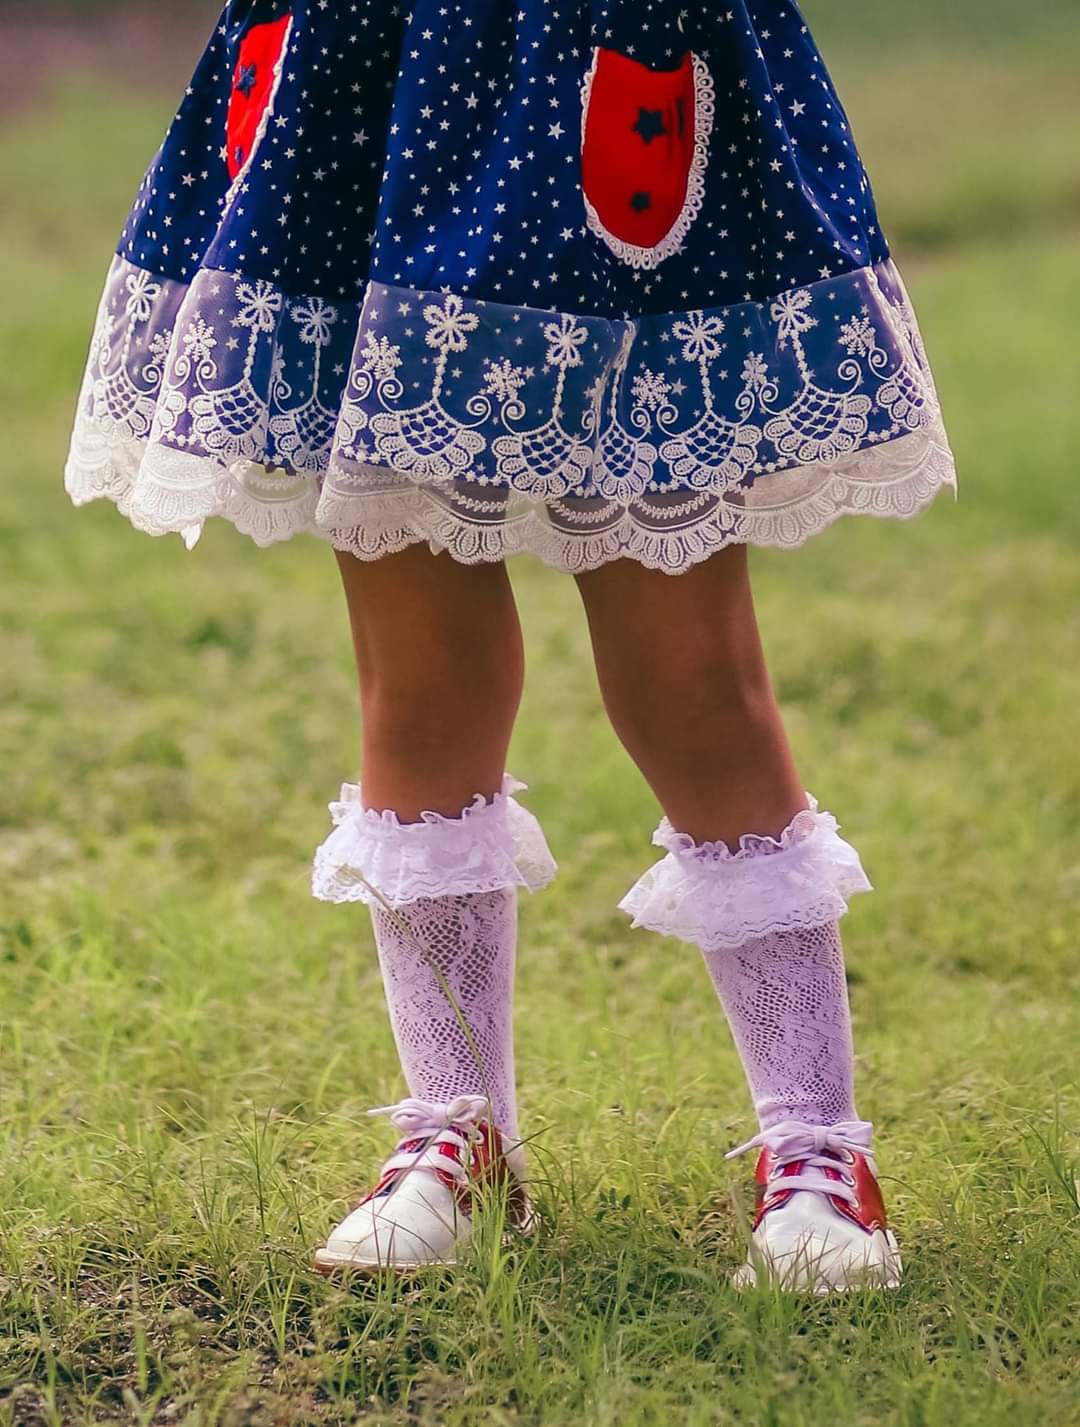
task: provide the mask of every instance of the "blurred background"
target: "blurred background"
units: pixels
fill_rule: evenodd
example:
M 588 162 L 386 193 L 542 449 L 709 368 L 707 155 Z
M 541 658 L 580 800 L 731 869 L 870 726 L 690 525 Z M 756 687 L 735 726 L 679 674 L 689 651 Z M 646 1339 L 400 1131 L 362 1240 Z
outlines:
M 226 527 L 209 529 L 195 552 L 137 534 L 107 505 L 72 511 L 61 488 L 63 458 L 96 303 L 120 224 L 219 9 L 216 5 L 0 3 L 0 703 L 0 1168 L 1 1252 L 0 1421 L 62 1422 L 204 1405 L 201 1422 L 337 1421 L 369 1394 L 387 1422 L 694 1422 L 700 1395 L 719 1391 L 732 1422 L 937 1424 L 1076 1421 L 1080 1105 L 1075 1074 L 1080 935 L 1080 8 L 1073 0 L 808 0 L 802 6 L 829 62 L 872 176 L 884 226 L 918 308 L 958 461 L 961 491 L 909 526 L 850 517 L 797 553 L 759 552 L 754 575 L 771 664 L 805 778 L 857 844 L 879 889 L 847 921 L 864 1109 L 883 1133 L 892 1202 L 911 1250 L 908 1296 L 880 1319 L 853 1314 L 839 1336 L 763 1314 L 752 1333 L 699 1269 L 703 1252 L 736 1260 L 738 1230 L 727 1200 L 717 1206 L 720 1152 L 748 1129 L 738 1068 L 692 958 L 628 931 L 614 904 L 647 861 L 656 809 L 602 720 L 573 582 L 524 560 L 514 565 L 531 665 L 513 763 L 563 865 L 556 888 L 523 907 L 519 1068 L 526 1120 L 612 1204 L 583 1229 L 568 1210 L 555 1236 L 563 1276 L 536 1293 L 527 1275 L 495 1316 L 487 1299 L 416 1346 L 418 1306 L 368 1304 L 361 1327 L 306 1274 L 306 1249 L 385 1145 L 361 1112 L 399 1093 L 366 927 L 347 909 L 313 908 L 306 895 L 308 858 L 326 830 L 325 803 L 355 770 L 353 669 L 332 557 L 313 540 L 261 552 Z M 681 1226 L 661 1254 L 689 1266 L 679 1284 L 656 1289 L 656 1223 Z M 512 1346 L 534 1310 L 551 1330 L 538 1357 Z M 620 1319 L 605 1274 L 614 1253 L 631 1256 L 618 1291 L 637 1307 Z M 458 1417 L 438 1394 L 475 1362 Z M 245 1415 L 251 1379 L 280 1413 Z M 467 1403 L 502 1404 L 499 1418 L 469 1417 Z M 632 1337 L 642 1313 L 653 1323 L 651 1346 Z M 179 1351 L 175 1323 L 198 1319 Z

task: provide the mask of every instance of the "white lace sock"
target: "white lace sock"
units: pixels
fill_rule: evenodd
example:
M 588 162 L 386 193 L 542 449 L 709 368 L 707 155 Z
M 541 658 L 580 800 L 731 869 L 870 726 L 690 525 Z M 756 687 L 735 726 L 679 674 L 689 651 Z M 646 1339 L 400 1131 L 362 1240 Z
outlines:
M 748 941 L 740 949 L 704 952 L 705 961 L 728 1020 L 745 1072 L 762 1131 L 784 1121 L 826 1125 L 858 1119 L 854 1103 L 852 1036 L 842 950 L 837 923 L 814 928 L 777 931 Z
M 386 996 L 404 1076 L 411 1094 L 426 1101 L 445 1102 L 467 1093 L 489 1097 L 496 1126 L 513 1141 L 518 1138 L 512 1027 L 513 987 L 517 922 L 516 889 L 419 899 L 394 914 L 375 904 L 371 912 Z M 408 922 L 409 932 L 405 933 L 398 918 Z
M 638 924 L 699 946 L 730 1024 L 763 1130 L 788 1119 L 816 1125 L 857 1119 L 853 1101 L 853 1058 L 848 1000 L 837 918 L 847 910 L 845 896 L 871 888 L 854 849 L 839 837 L 836 821 L 809 797 L 810 807 L 798 814 L 779 839 L 746 836 L 734 852 L 723 843 L 695 843 L 664 820 L 653 839 L 668 854 L 639 880 L 620 904 Z
M 525 786 L 506 776 L 500 793 L 489 803 L 479 796 L 455 818 L 425 811 L 417 823 L 401 823 L 393 812 L 364 809 L 360 787 L 345 784 L 340 802 L 329 805 L 336 827 L 314 856 L 313 894 L 324 901 L 364 901 L 371 910 L 386 995 L 406 1082 L 414 1097 L 439 1103 L 467 1093 L 489 1096 L 497 1127 L 512 1140 L 518 1138 L 512 1031 L 512 1005 L 517 923 L 517 887 L 535 890 L 549 882 L 556 870 L 538 821 L 512 797 Z

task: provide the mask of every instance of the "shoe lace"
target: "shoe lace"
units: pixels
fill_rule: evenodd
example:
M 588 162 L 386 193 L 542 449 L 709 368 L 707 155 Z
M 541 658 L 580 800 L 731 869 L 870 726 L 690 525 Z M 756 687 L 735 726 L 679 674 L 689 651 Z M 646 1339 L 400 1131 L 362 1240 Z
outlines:
M 383 1176 L 392 1171 L 430 1170 L 448 1174 L 462 1185 L 468 1180 L 467 1151 L 478 1136 L 477 1124 L 490 1116 L 489 1099 L 479 1095 L 462 1095 L 448 1102 L 431 1102 L 409 1096 L 395 1104 L 371 1109 L 367 1113 L 373 1116 L 386 1115 L 403 1136 L 395 1152 L 383 1165 Z M 454 1145 L 459 1153 L 452 1156 L 441 1154 L 437 1146 L 448 1143 Z M 419 1137 L 424 1137 L 423 1142 L 413 1150 L 402 1148 Z
M 848 1165 L 854 1164 L 856 1154 L 867 1155 L 871 1149 L 873 1128 L 871 1123 L 858 1120 L 847 1121 L 828 1126 L 812 1125 L 791 1119 L 761 1132 L 728 1153 L 725 1158 L 730 1159 L 756 1148 L 769 1150 L 773 1158 L 767 1197 L 782 1192 L 804 1190 L 831 1195 L 857 1205 L 853 1176 L 842 1169 L 838 1180 L 823 1172 L 840 1170 L 839 1160 Z M 790 1175 L 782 1173 L 788 1165 L 797 1162 L 801 1165 L 798 1172 Z

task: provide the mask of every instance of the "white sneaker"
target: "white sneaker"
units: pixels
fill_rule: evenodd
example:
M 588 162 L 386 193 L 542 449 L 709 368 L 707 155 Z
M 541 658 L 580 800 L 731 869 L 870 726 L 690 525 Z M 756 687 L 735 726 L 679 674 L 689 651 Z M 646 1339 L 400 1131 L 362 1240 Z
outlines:
M 727 1157 L 761 1146 L 756 1172 L 758 1200 L 748 1261 L 733 1277 L 738 1286 L 754 1284 L 763 1273 L 784 1289 L 824 1294 L 864 1287 L 898 1288 L 903 1270 L 897 1240 L 889 1226 L 870 1148 L 873 1127 L 867 1122 L 855 1121 L 820 1127 L 789 1120 L 756 1136 Z
M 474 1190 L 506 1183 L 511 1224 L 525 1232 L 532 1224 L 531 1208 L 523 1184 L 521 1146 L 507 1150 L 502 1134 L 488 1121 L 489 1103 L 484 1096 L 466 1094 L 446 1104 L 434 1104 L 413 1098 L 368 1113 L 386 1114 L 405 1135 L 383 1167 L 378 1182 L 350 1214 L 332 1230 L 324 1246 L 315 1251 L 314 1267 L 326 1276 L 339 1271 L 376 1272 L 413 1270 L 423 1265 L 456 1263 L 459 1249 L 473 1231 Z

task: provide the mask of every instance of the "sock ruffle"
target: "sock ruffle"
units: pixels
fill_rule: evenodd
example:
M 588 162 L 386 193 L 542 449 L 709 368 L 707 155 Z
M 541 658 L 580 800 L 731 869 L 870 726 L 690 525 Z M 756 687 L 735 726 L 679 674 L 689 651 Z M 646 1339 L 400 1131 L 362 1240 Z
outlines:
M 831 814 L 818 811 L 817 801 L 808 794 L 809 807 L 798 813 L 779 838 L 751 835 L 741 837 L 737 851 L 720 842 L 696 843 L 664 818 L 651 839 L 668 854 L 643 874 L 618 905 L 633 918 L 633 924 L 692 944 L 706 951 L 736 949 L 752 938 L 787 929 L 817 927 L 836 920 L 847 911 L 847 896 L 872 889 L 855 849 L 838 835 L 838 823 Z
M 359 784 L 343 784 L 340 800 L 328 805 L 335 827 L 314 855 L 312 894 L 323 901 L 379 904 L 374 888 L 391 907 L 398 908 L 423 898 L 486 892 L 521 886 L 533 892 L 551 881 L 557 869 L 538 820 L 512 796 L 527 786 L 506 774 L 500 791 L 489 803 L 480 794 L 455 818 L 424 810 L 418 822 L 402 823 L 392 810 L 378 811 L 364 808 Z

